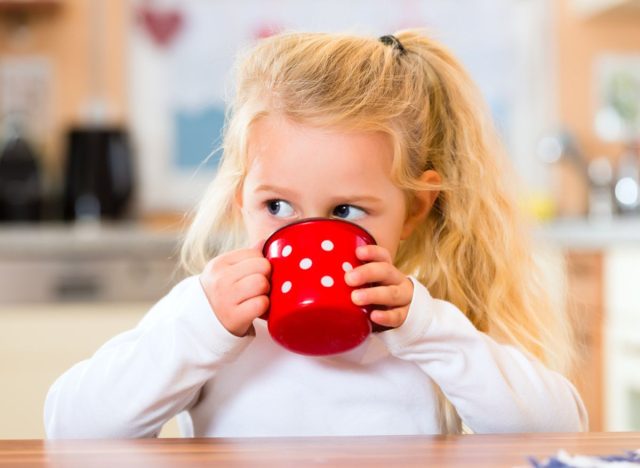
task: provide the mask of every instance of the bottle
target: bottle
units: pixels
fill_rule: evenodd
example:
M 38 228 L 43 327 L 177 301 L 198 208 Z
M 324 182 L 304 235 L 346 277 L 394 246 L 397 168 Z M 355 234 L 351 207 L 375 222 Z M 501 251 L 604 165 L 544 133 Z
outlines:
M 619 160 L 614 187 L 614 195 L 618 211 L 622 215 L 638 214 L 640 206 L 640 156 L 639 151 L 640 141 L 629 144 Z
M 38 158 L 31 146 L 22 134 L 18 125 L 14 123 L 7 125 L 7 136 L 0 150 L 0 222 L 16 222 L 37 221 L 41 219 L 42 213 L 42 193 L 41 178 Z
M 602 156 L 593 159 L 588 165 L 588 172 L 590 184 L 589 193 L 589 220 L 599 222 L 606 222 L 612 219 L 614 211 L 614 204 L 612 191 L 613 169 L 609 159 Z
M 541 139 L 538 144 L 537 152 L 540 160 L 549 165 L 551 192 L 555 206 L 555 214 L 562 218 L 582 218 L 588 214 L 589 187 L 586 162 L 573 135 L 567 131 L 559 131 Z

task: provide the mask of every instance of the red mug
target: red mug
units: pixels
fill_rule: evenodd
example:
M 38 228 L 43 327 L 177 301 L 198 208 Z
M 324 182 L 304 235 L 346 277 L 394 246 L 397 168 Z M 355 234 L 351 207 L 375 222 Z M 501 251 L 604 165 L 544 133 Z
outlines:
M 263 318 L 268 319 L 268 330 L 273 339 L 288 350 L 305 355 L 329 355 L 346 351 L 361 344 L 373 330 L 369 318 L 371 307 L 356 306 L 351 299 L 351 293 L 354 289 L 344 282 L 345 272 L 363 263 L 355 255 L 356 247 L 377 243 L 366 230 L 355 224 L 344 220 L 324 218 L 309 218 L 289 224 L 275 231 L 266 241 L 262 252 L 272 265 L 271 279 L 270 308 Z

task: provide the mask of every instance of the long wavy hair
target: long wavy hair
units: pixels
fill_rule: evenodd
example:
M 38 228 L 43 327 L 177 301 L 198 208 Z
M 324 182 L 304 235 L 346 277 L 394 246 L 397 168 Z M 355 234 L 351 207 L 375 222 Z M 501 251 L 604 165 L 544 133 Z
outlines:
M 386 132 L 393 142 L 394 154 L 391 177 L 410 202 L 416 191 L 439 189 L 439 196 L 428 216 L 400 246 L 394 263 L 399 269 L 423 282 L 433 296 L 454 303 L 478 329 L 503 342 L 514 344 L 559 372 L 567 372 L 573 359 L 571 326 L 557 309 L 551 306 L 528 240 L 528 228 L 518 210 L 512 185 L 513 174 L 482 98 L 465 70 L 449 51 L 418 29 L 395 32 L 405 51 L 374 38 L 320 33 L 285 33 L 262 40 L 238 59 L 236 88 L 222 145 L 223 154 L 220 168 L 195 213 L 182 247 L 182 263 L 188 272 L 198 273 L 214 255 L 246 245 L 246 237 L 236 199 L 250 163 L 246 149 L 250 126 L 258 117 L 277 113 L 304 124 Z M 462 423 L 452 407 L 441 394 L 443 432 L 460 432 Z M 429 168 L 439 172 L 443 182 L 437 187 L 424 185 L 418 178 Z

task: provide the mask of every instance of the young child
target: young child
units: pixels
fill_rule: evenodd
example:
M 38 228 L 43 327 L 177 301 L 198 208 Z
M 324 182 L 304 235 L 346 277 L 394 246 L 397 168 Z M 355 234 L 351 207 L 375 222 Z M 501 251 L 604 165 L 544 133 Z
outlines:
M 219 169 L 194 218 L 183 247 L 183 262 L 192 274 L 152 308 L 137 327 L 108 341 L 93 357 L 74 366 L 54 383 L 45 402 L 45 425 L 48 437 L 154 437 L 171 417 L 178 415 L 185 436 L 264 436 L 424 434 L 476 432 L 582 431 L 588 426 L 585 410 L 573 386 L 561 375 L 570 359 L 570 327 L 560 311 L 548 307 L 512 200 L 505 187 L 498 142 L 477 91 L 461 66 L 443 47 L 417 31 L 409 30 L 378 39 L 343 35 L 300 33 L 279 35 L 261 41 L 239 63 L 236 94 L 224 140 L 224 155 Z M 308 357 L 288 352 L 272 341 L 260 316 L 269 308 L 270 264 L 261 254 L 262 243 L 276 228 L 306 217 L 337 217 L 362 225 L 376 238 L 378 245 L 358 248 L 357 255 L 365 264 L 346 273 L 345 281 L 356 288 L 351 299 L 357 304 L 383 306 L 371 314 L 372 321 L 390 329 L 373 335 L 350 352 L 324 357 Z

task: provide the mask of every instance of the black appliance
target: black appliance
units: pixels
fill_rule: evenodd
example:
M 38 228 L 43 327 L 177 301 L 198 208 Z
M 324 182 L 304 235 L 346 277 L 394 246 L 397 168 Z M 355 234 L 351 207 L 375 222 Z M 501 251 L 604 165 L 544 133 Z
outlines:
M 133 165 L 129 139 L 125 130 L 117 127 L 84 127 L 71 129 L 68 135 L 68 146 L 64 186 L 64 218 L 68 220 L 91 219 L 120 219 L 126 216 L 134 187 Z
M 19 133 L 9 136 L 0 150 L 0 222 L 14 222 L 37 221 L 41 219 L 42 213 L 42 195 L 41 177 L 38 157 L 29 144 Z

